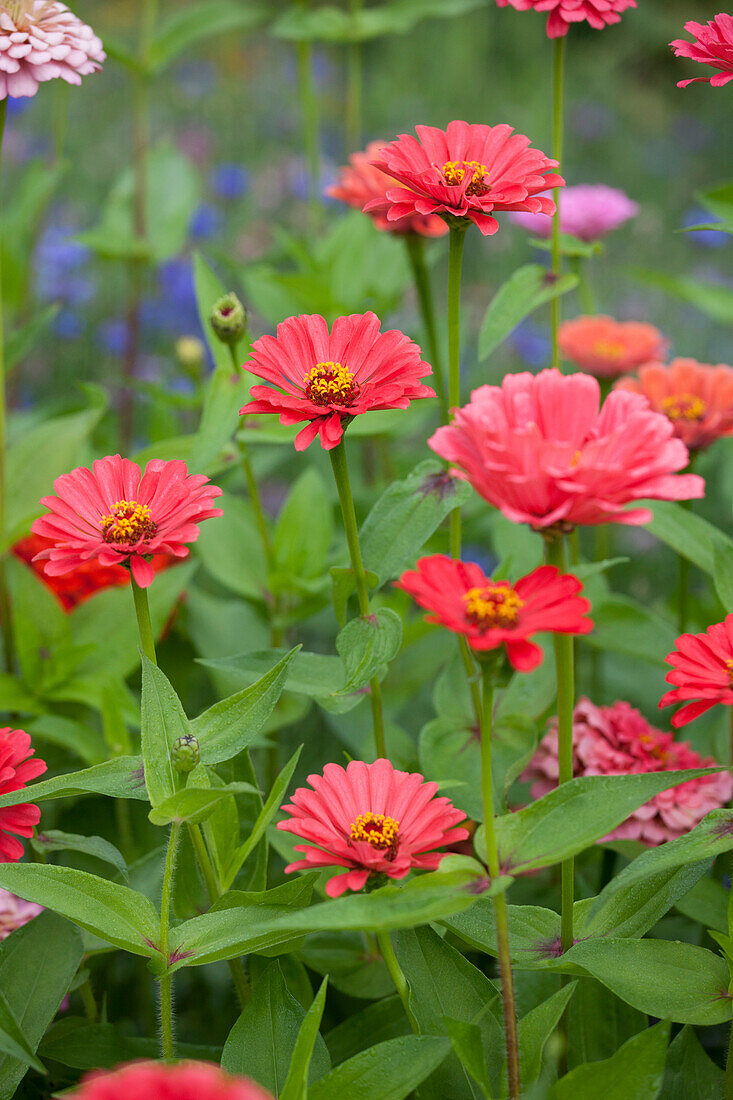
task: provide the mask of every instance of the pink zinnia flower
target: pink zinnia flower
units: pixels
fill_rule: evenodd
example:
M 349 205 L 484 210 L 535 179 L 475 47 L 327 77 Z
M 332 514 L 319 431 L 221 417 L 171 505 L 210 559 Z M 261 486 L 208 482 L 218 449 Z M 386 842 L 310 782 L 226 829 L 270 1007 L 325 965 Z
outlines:
M 59 77 L 70 84 L 80 84 L 82 77 L 99 70 L 106 56 L 101 41 L 92 30 L 72 13 L 66 5 L 56 0 L 5 0 L 0 6 L 0 101 L 8 97 L 15 98 L 35 96 L 40 83 Z
M 670 420 L 650 409 L 644 397 L 615 390 L 600 407 L 599 381 L 583 373 L 565 376 L 553 368 L 535 376 L 525 373 L 506 375 L 500 386 L 483 386 L 473 392 L 469 405 L 457 410 L 452 424 L 440 428 L 428 442 L 433 451 L 457 467 L 451 474 L 470 482 L 477 492 L 514 522 L 527 523 L 539 531 L 605 523 L 644 524 L 652 518 L 648 508 L 624 510 L 625 504 L 642 499 L 681 500 L 704 496 L 704 480 L 695 475 L 675 475 L 689 463 L 687 448 L 674 434 Z
M 271 1094 L 249 1079 L 231 1077 L 217 1066 L 210 1063 L 186 1061 L 176 1064 L 149 1062 L 128 1063 L 110 1072 L 95 1071 L 85 1076 L 73 1096 L 78 1100 L 272 1100 Z
M 404 878 L 413 869 L 436 869 L 446 853 L 434 850 L 467 839 L 468 829 L 454 827 L 466 817 L 445 797 L 436 798 L 438 783 L 424 781 L 422 774 L 397 771 L 387 759 L 379 759 L 371 764 L 351 760 L 345 769 L 334 763 L 327 764 L 322 775 L 307 776 L 313 790 L 306 787 L 297 789 L 291 803 L 282 807 L 292 819 L 278 822 L 277 827 L 311 842 L 295 846 L 295 851 L 304 853 L 305 858 L 286 866 L 286 872 L 336 866 L 349 869 L 327 881 L 326 892 L 331 897 L 338 897 L 348 889 L 357 891 L 363 888 L 370 876 L 386 876 L 397 879 Z
M 26 901 L 6 890 L 0 888 L 0 941 L 6 939 L 12 932 L 28 923 L 43 911 L 43 907 L 35 903 Z
M 471 220 L 485 236 L 494 234 L 500 228 L 492 212 L 519 210 L 554 214 L 555 203 L 541 192 L 564 185 L 564 179 L 552 171 L 558 164 L 530 146 L 528 137 L 518 134 L 508 125 L 491 126 L 452 120 L 445 131 L 435 127 L 416 126 L 417 138 L 404 134 L 383 148 L 372 163 L 403 186 L 387 189 L 387 219 L 393 222 L 408 217 L 438 214 Z M 365 211 L 385 209 L 381 199 L 366 204 Z
M 569 186 L 563 193 L 560 211 L 560 230 L 587 243 L 598 240 L 616 229 L 639 213 L 639 206 L 622 191 L 605 185 L 588 185 Z M 508 220 L 541 238 L 549 239 L 552 232 L 553 219 L 544 213 L 519 213 L 511 213 Z
M 666 415 L 673 424 L 675 435 L 680 438 L 691 452 L 703 451 L 718 439 L 733 434 L 733 368 L 722 363 L 716 366 L 700 363 L 693 359 L 674 359 L 669 366 L 656 362 L 643 366 L 638 372 L 638 379 L 622 379 L 617 384 L 617 388 L 644 395 L 653 409 Z
M 608 316 L 582 316 L 562 324 L 559 331 L 559 343 L 562 356 L 581 369 L 599 378 L 613 378 L 637 368 L 660 357 L 666 351 L 667 343 L 662 334 L 652 325 L 639 322 L 619 322 Z
M 27 784 L 47 770 L 47 764 L 38 758 L 33 759 L 35 751 L 31 746 L 31 738 L 26 732 L 8 727 L 0 728 L 0 795 L 22 790 Z M 38 805 L 25 803 L 0 809 L 0 862 L 16 862 L 23 856 L 24 848 L 18 836 L 28 838 L 32 836 L 34 827 L 40 821 L 40 810 Z
M 32 531 L 51 540 L 54 545 L 37 554 L 33 560 L 46 560 L 45 571 L 49 576 L 62 576 L 94 558 L 102 566 L 129 565 L 134 579 L 142 587 L 149 587 L 156 573 L 150 559 L 157 554 L 168 554 L 181 558 L 188 555 L 187 544 L 197 541 L 200 521 L 222 515 L 221 509 L 213 507 L 213 500 L 223 492 L 203 475 L 189 475 L 185 462 L 156 460 L 149 462 L 143 476 L 137 464 L 116 454 L 94 462 L 91 470 L 80 467 L 53 482 L 57 496 L 44 497 L 40 502 L 51 511 L 33 522 Z
M 687 703 L 672 716 L 671 723 L 676 728 L 686 725 L 716 705 L 733 706 L 733 614 L 728 614 L 723 622 L 710 626 L 707 631 L 697 634 L 684 634 L 676 639 L 677 649 L 668 655 L 664 660 L 673 667 L 666 677 L 667 682 L 676 686 L 665 694 L 659 704 L 660 708 L 679 703 Z
M 318 315 L 302 315 L 290 318 L 278 325 L 276 337 L 265 335 L 252 345 L 252 355 L 244 368 L 269 382 L 270 386 L 253 386 L 250 392 L 252 400 L 240 410 L 242 415 L 257 413 L 279 413 L 281 425 L 309 422 L 295 437 L 295 450 L 304 450 L 318 434 L 324 449 L 331 450 L 340 443 L 344 429 L 354 416 L 373 410 L 406 409 L 413 399 L 436 396 L 432 389 L 421 383 L 421 378 L 432 374 L 432 367 L 421 359 L 420 348 L 398 330 L 380 331 L 380 321 L 373 312 L 337 318 L 330 333 L 325 319 Z
M 541 566 L 512 585 L 508 580 L 492 581 L 476 563 L 457 561 L 440 554 L 419 559 L 415 569 L 404 572 L 396 585 L 409 593 L 420 606 L 431 612 L 426 621 L 440 624 L 465 637 L 472 649 L 479 653 L 504 647 L 509 663 L 518 671 L 527 672 L 537 667 L 543 659 L 543 649 L 529 639 L 537 633 L 546 632 L 585 634 L 593 629 L 593 622 L 585 617 L 590 610 L 590 603 L 579 595 L 583 586 L 574 576 L 561 574 L 555 566 Z
M 685 57 L 718 70 L 713 76 L 699 77 L 679 81 L 677 86 L 682 88 L 694 82 L 708 82 L 714 87 L 721 87 L 733 80 L 733 18 L 730 14 L 721 13 L 705 25 L 692 20 L 685 24 L 685 30 L 696 38 L 693 43 L 683 39 L 675 40 L 670 44 L 677 57 Z
M 717 762 L 709 757 L 702 757 L 686 742 L 676 742 L 672 735 L 652 727 L 639 711 L 626 702 L 618 701 L 611 706 L 599 707 L 584 698 L 579 700 L 574 712 L 573 737 L 574 776 L 620 775 L 694 769 L 715 766 Z M 653 846 L 685 834 L 700 822 L 710 811 L 726 804 L 733 794 L 733 778 L 727 770 L 715 775 L 693 779 L 662 792 L 631 814 L 629 818 L 602 840 L 625 839 L 637 840 Z M 531 795 L 538 799 L 556 787 L 558 780 L 558 743 L 557 720 L 553 719 L 533 758 L 520 778 L 532 783 Z
M 365 152 L 354 153 L 349 158 L 349 165 L 340 169 L 337 183 L 326 188 L 326 194 L 360 210 L 368 203 L 372 204 L 368 213 L 377 229 L 398 234 L 416 233 L 428 237 L 439 237 L 448 233 L 448 227 L 439 215 L 412 215 L 393 221 L 389 220 L 386 213 L 391 204 L 386 196 L 387 190 L 396 186 L 397 180 L 387 175 L 373 164 L 386 143 L 375 141 L 368 144 Z
M 519 11 L 548 12 L 547 33 L 550 38 L 562 37 L 567 34 L 571 24 L 586 21 L 593 29 L 600 30 L 606 26 L 620 22 L 621 13 L 637 6 L 636 0 L 497 0 L 499 7 L 505 7 L 509 4 Z

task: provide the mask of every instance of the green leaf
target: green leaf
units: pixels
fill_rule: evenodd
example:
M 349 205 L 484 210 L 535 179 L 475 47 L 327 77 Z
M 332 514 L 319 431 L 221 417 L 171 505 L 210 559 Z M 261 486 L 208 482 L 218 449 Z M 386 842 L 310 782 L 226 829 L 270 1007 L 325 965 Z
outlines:
M 53 323 L 61 308 L 59 304 L 55 303 L 39 311 L 26 323 L 9 334 L 4 345 L 5 368 L 8 373 L 29 354 Z
M 576 991 L 569 1005 L 567 1021 L 568 1047 L 568 1064 L 570 1069 L 587 1063 L 600 1061 L 611 1056 L 630 1038 L 648 1027 L 648 1017 L 618 998 L 598 981 L 587 976 L 578 977 Z
M 123 1032 L 124 1024 L 118 1027 L 108 1023 L 90 1024 L 77 1017 L 60 1017 L 45 1035 L 40 1047 L 40 1053 L 46 1058 L 76 1069 L 85 1070 L 116 1067 L 122 1063 L 144 1059 L 155 1060 L 159 1054 L 159 1043 L 156 1039 L 134 1037 Z M 176 1047 L 178 1057 L 205 1060 L 215 1060 L 220 1052 L 215 1048 L 177 1042 Z
M 540 1075 L 545 1046 L 556 1029 L 577 987 L 578 982 L 572 982 L 556 992 L 520 1019 L 518 1023 L 519 1054 L 520 1062 L 520 1079 L 524 1088 L 535 1082 Z M 503 1076 L 503 1084 L 506 1085 L 506 1066 Z
M 618 653 L 665 668 L 664 658 L 674 647 L 677 631 L 668 621 L 630 598 L 611 593 L 593 605 L 594 631 L 585 638 L 585 643 L 598 650 Z
M 268 585 L 267 568 L 261 541 L 250 505 L 241 499 L 226 494 L 216 502 L 223 510 L 223 516 L 214 524 L 203 524 L 196 546 L 196 551 L 208 572 L 227 589 L 249 599 L 264 600 Z
M 167 798 L 150 812 L 149 819 L 154 825 L 163 826 L 172 822 L 180 823 L 198 824 L 206 820 L 214 811 L 217 805 L 224 799 L 236 794 L 249 793 L 257 793 L 257 789 L 247 782 L 237 782 L 220 787 L 206 788 L 188 787 Z
M 170 13 L 159 25 L 150 48 L 149 65 L 151 73 L 159 75 L 181 54 L 209 38 L 249 30 L 264 22 L 267 17 L 267 9 L 263 4 L 234 2 L 236 0 L 209 0 L 209 2 Z
M 400 998 L 395 994 L 384 999 L 371 1004 L 328 1031 L 324 1037 L 331 1055 L 333 1065 L 337 1065 L 370 1046 L 411 1032 Z
M 713 546 L 713 575 L 716 592 L 727 614 L 733 610 L 733 543 L 727 546 L 719 545 Z
M 481 6 L 483 0 L 393 0 L 379 6 L 348 12 L 330 5 L 309 9 L 294 5 L 289 8 L 276 20 L 271 29 L 276 37 L 297 41 L 321 41 L 333 43 L 365 42 L 382 36 L 408 32 L 424 18 L 460 15 L 470 12 Z
M 712 319 L 725 325 L 733 325 L 733 291 L 724 285 L 708 282 L 698 277 L 674 276 L 661 272 L 644 269 L 632 269 L 630 273 L 631 277 L 644 284 L 658 289 L 693 306 Z
M 491 1100 L 493 1092 L 486 1065 L 483 1049 L 481 1031 L 478 1025 L 445 1017 L 443 1023 L 446 1034 L 451 1040 L 456 1054 L 462 1064 L 479 1087 L 481 1096 Z M 439 1070 L 433 1076 L 433 1081 L 439 1078 Z
M 322 975 L 328 975 L 330 987 L 351 997 L 367 1000 L 382 998 L 394 992 L 394 984 L 379 952 L 370 947 L 363 933 L 355 932 L 334 931 L 309 934 L 300 953 L 301 959 L 308 968 Z M 360 1045 L 352 1054 L 364 1047 Z M 381 1038 L 394 1037 L 390 1034 Z
M 190 735 L 192 731 L 180 701 L 172 686 L 162 671 L 142 653 L 141 739 L 145 782 L 152 807 L 156 808 L 174 795 L 181 784 L 172 762 L 171 749 L 178 738 Z
M 300 578 L 313 579 L 322 576 L 325 570 L 333 532 L 333 511 L 324 480 L 315 469 L 311 468 L 300 475 L 293 485 L 279 514 L 273 537 L 273 554 L 275 572 L 283 578 L 277 585 L 287 587 L 288 578 Z
M 7 673 L 0 673 L 0 699 L 2 703 L 1 711 L 9 714 L 18 713 L 34 715 L 43 713 L 45 706 L 35 695 L 30 692 L 18 678 Z
M 37 802 L 63 797 L 74 797 L 86 794 L 99 794 L 115 798 L 123 798 L 144 801 L 148 800 L 142 776 L 142 762 L 140 757 L 119 757 L 80 771 L 69 773 L 36 783 L 17 791 L 13 791 L 0 795 L 0 809 L 30 801 Z
M 670 1024 L 665 1020 L 627 1041 L 621 1049 L 607 1060 L 577 1067 L 554 1085 L 550 1092 L 550 1100 L 586 1100 L 593 1095 L 603 1096 L 604 1100 L 656 1100 L 662 1085 Z
M 542 306 L 574 289 L 579 281 L 576 275 L 565 275 L 554 281 L 549 275 L 546 268 L 537 264 L 528 264 L 518 269 L 499 289 L 494 296 L 484 317 L 479 335 L 478 346 L 479 361 L 484 361 L 511 333 L 522 320 Z
M 346 681 L 336 694 L 348 694 L 366 685 L 374 676 L 381 677 L 385 668 L 396 655 L 400 648 L 402 637 L 402 621 L 399 615 L 389 608 L 381 608 L 374 613 L 352 620 L 341 630 L 336 639 L 336 647 L 345 667 Z
M 663 1086 L 658 1100 L 708 1100 L 722 1095 L 724 1073 L 709 1057 L 702 1048 L 694 1030 L 689 1026 L 685 1026 L 674 1039 L 668 1050 Z
M 382 1100 L 403 1100 L 438 1067 L 450 1051 L 452 1045 L 448 1039 L 434 1036 L 406 1036 L 378 1044 L 344 1062 L 308 1089 L 308 1100 L 370 1100 L 377 1096 Z
M 558 953 L 560 938 L 560 916 L 552 910 L 530 905 L 517 906 L 509 905 L 507 909 L 508 927 L 513 961 L 523 969 L 545 968 L 548 959 Z M 473 907 L 464 912 L 446 918 L 441 922 L 452 932 L 474 950 L 498 956 L 494 905 L 490 900 L 481 896 Z
M 690 510 L 671 502 L 653 501 L 652 505 L 654 517 L 648 528 L 654 535 L 678 553 L 709 574 L 714 574 L 716 550 L 727 557 L 729 551 L 733 550 L 733 542 L 718 528 Z
M 57 830 L 47 830 L 36 835 L 30 842 L 35 851 L 45 854 L 58 851 L 73 851 L 93 856 L 113 866 L 126 878 L 127 874 L 127 865 L 125 859 L 117 848 L 105 839 L 97 836 L 86 836 L 68 833 Z
M 34 1051 L 25 1037 L 1 989 L 0 991 L 0 1052 L 13 1058 L 43 1074 L 47 1073 L 45 1067 L 36 1057 Z
M 289 1072 L 279 1100 L 307 1100 L 311 1061 L 319 1038 L 319 1029 L 323 1014 L 328 983 L 328 977 L 323 980 L 315 997 L 302 1022 L 295 1044 L 290 1062 Z

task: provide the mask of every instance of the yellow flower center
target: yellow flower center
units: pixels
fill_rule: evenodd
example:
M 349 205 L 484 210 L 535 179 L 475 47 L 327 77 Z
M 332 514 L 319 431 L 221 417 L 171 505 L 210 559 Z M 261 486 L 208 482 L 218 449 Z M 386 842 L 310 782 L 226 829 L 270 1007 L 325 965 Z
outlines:
M 120 500 L 113 504 L 110 515 L 102 517 L 100 523 L 105 541 L 115 543 L 135 543 L 143 538 L 148 539 L 153 537 L 157 530 L 157 524 L 152 520 L 150 508 L 133 500 Z
M 466 608 L 466 615 L 469 621 L 483 630 L 494 628 L 510 628 L 517 625 L 520 609 L 524 606 L 524 602 L 515 591 L 507 585 L 489 584 L 483 588 L 477 587 L 470 589 L 463 597 Z
M 702 419 L 706 411 L 706 403 L 700 397 L 690 394 L 680 394 L 665 398 L 662 402 L 662 408 L 668 418 L 674 421 L 680 419 L 692 421 L 698 421 Z
M 733 660 L 727 660 L 725 663 L 729 678 L 733 683 Z
M 463 183 L 466 172 L 470 170 L 472 178 L 464 193 L 468 196 L 481 196 L 486 194 L 490 189 L 488 185 L 488 170 L 486 166 L 475 161 L 445 162 L 442 171 L 444 182 L 449 186 L 457 186 Z
M 617 360 L 623 357 L 626 352 L 626 348 L 623 342 L 619 340 L 607 339 L 599 339 L 593 345 L 593 353 L 600 358 L 613 360 Z
M 349 370 L 340 363 L 328 361 L 317 364 L 304 378 L 304 388 L 307 397 L 316 404 L 322 406 L 333 404 L 346 406 L 356 400 L 360 391 L 360 387 Z
M 387 859 L 394 859 L 397 851 L 398 834 L 399 822 L 388 816 L 368 812 L 358 816 L 351 826 L 350 836 L 352 841 L 361 841 L 366 842 L 379 851 L 387 852 Z

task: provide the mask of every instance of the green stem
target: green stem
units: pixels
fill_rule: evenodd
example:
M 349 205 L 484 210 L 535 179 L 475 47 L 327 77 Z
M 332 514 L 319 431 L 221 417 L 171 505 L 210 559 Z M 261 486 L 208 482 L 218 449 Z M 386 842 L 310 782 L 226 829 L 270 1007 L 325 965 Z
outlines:
M 3 544 L 6 532 L 6 448 L 7 444 L 6 407 L 6 389 L 4 359 L 3 308 L 2 285 L 2 271 L 0 266 L 0 627 L 2 631 L 4 666 L 6 672 L 12 673 L 14 665 L 14 643 L 12 619 L 12 609 L 5 571 L 5 558 L 6 550 Z M 2 146 L 7 116 L 8 99 L 4 98 L 0 103 L 0 187 L 2 183 Z
M 691 565 L 689 560 L 680 554 L 678 558 L 677 609 L 678 613 L 678 630 L 680 635 L 687 631 L 689 619 L 689 592 Z M 682 507 L 692 512 L 692 500 L 680 501 Z M 693 472 L 695 456 L 691 455 L 687 470 L 689 473 Z
M 577 256 L 573 258 L 573 267 L 578 279 L 578 292 L 581 308 L 585 315 L 592 316 L 596 315 L 596 305 L 594 293 L 589 279 L 588 270 L 589 260 L 584 257 Z
M 346 115 L 346 150 L 347 156 L 360 148 L 362 128 L 363 72 L 362 47 L 360 42 L 356 41 L 349 45 L 347 60 L 347 92 Z M 362 8 L 362 0 L 350 0 L 349 6 L 351 16 L 356 20 Z
M 79 987 L 79 991 L 84 1007 L 87 1018 L 91 1024 L 96 1023 L 98 1018 L 98 1011 L 96 1002 L 89 978 Z
M 410 993 L 408 983 L 396 957 L 389 932 L 376 932 L 376 940 L 388 971 L 402 1002 L 404 1009 L 414 1033 L 419 1034 L 420 1030 L 410 1005 Z
M 493 898 L 496 924 L 498 956 L 502 990 L 509 1091 L 511 1099 L 520 1098 L 519 1051 L 517 1021 L 509 942 L 507 910 L 505 893 L 501 892 Z M 493 791 L 492 762 L 493 711 L 494 693 L 494 661 L 488 660 L 482 666 L 483 695 L 481 729 L 481 781 L 487 863 L 491 880 L 496 881 L 501 875 L 494 821 L 495 817 Z
M 448 399 L 449 403 L 449 412 L 460 405 L 460 314 L 462 265 L 466 231 L 467 226 L 460 224 L 450 226 L 449 245 L 448 310 L 449 379 Z M 458 508 L 452 511 L 450 516 L 449 545 L 451 557 L 459 559 L 461 551 L 461 514 Z
M 272 548 L 268 524 L 261 498 L 250 460 L 246 443 L 243 439 L 240 439 L 239 446 L 242 463 L 251 503 L 254 511 L 256 524 L 269 569 L 272 563 Z M 233 368 L 238 376 L 241 369 L 237 352 L 237 344 L 233 342 L 227 343 Z M 246 425 L 246 416 L 243 420 L 243 425 Z
M 433 379 L 438 396 L 443 408 L 444 420 L 448 421 L 448 400 L 445 387 L 443 360 L 439 347 L 431 282 L 424 254 L 425 246 L 424 238 L 416 233 L 406 233 L 404 238 L 409 261 L 411 266 L 427 340 L 428 349 L 433 369 Z
M 153 663 L 157 665 L 157 660 L 154 636 L 151 622 L 147 590 L 139 586 L 131 574 L 131 584 L 142 649 L 144 653 Z
M 296 44 L 298 83 L 298 92 L 302 108 L 303 142 L 308 182 L 309 209 L 312 228 L 316 226 L 320 220 L 321 211 L 319 190 L 320 180 L 319 124 L 319 105 L 313 78 L 312 65 L 312 46 L 310 41 L 301 41 Z
M 558 161 L 560 166 L 558 170 L 562 170 L 564 125 L 564 94 L 566 49 L 567 37 L 555 38 L 554 53 L 553 109 L 553 158 Z M 561 272 L 560 214 L 560 189 L 556 188 L 553 193 L 557 209 L 553 220 L 552 235 L 552 273 L 557 278 Z M 561 304 L 559 296 L 552 300 L 552 366 L 560 370 L 560 359 L 558 338 L 561 315 Z
M 355 583 L 361 617 L 370 616 L 370 601 L 367 580 L 362 558 L 355 511 L 344 442 L 343 437 L 339 444 L 329 452 L 338 493 Z M 370 682 L 370 694 L 375 744 L 377 756 L 386 758 L 386 752 L 381 687 L 378 677 L 374 677 Z
M 175 823 L 171 827 L 168 843 L 163 880 L 161 901 L 160 951 L 163 964 L 167 971 L 170 964 L 170 921 L 171 899 L 177 850 L 182 825 Z M 173 999 L 173 976 L 166 973 L 160 979 L 160 1035 L 161 1057 L 165 1060 L 169 1061 L 175 1058 Z

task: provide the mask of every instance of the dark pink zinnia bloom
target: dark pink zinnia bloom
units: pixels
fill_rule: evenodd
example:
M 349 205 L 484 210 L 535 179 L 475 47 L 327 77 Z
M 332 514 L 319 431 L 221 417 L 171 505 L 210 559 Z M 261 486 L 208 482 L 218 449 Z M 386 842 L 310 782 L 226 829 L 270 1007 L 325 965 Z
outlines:
M 535 11 L 548 14 L 547 33 L 550 38 L 562 37 L 567 34 L 571 24 L 586 21 L 593 29 L 600 30 L 609 25 L 620 22 L 621 13 L 630 8 L 636 8 L 637 4 L 636 0 L 497 0 L 499 7 L 505 7 L 509 4 L 519 11 Z
M 702 757 L 686 742 L 676 742 L 672 735 L 652 727 L 639 711 L 626 702 L 618 701 L 611 706 L 597 707 L 587 699 L 580 699 L 574 711 L 573 736 L 574 776 L 620 775 L 694 769 L 715 766 L 717 762 L 710 757 Z M 690 780 L 662 792 L 631 814 L 625 822 L 603 839 L 632 839 L 653 846 L 685 834 L 699 823 L 710 811 L 726 804 L 733 793 L 733 778 L 726 770 L 717 774 Z M 520 779 L 532 783 L 531 794 L 535 799 L 556 788 L 558 780 L 558 743 L 557 722 L 555 718 Z
M 696 475 L 676 473 L 689 464 L 689 454 L 667 417 L 652 411 L 642 395 L 613 391 L 601 406 L 599 381 L 585 373 L 566 376 L 553 369 L 534 374 L 508 374 L 499 386 L 483 386 L 473 392 L 470 403 L 456 411 L 452 424 L 439 428 L 428 443 L 437 454 L 455 465 L 452 475 L 468 481 L 480 495 L 514 522 L 526 523 L 541 531 L 551 528 L 567 531 L 576 526 L 605 523 L 640 524 L 649 522 L 652 514 L 645 507 L 624 511 L 626 504 L 643 499 L 679 500 L 703 497 L 705 481 Z
M 675 729 L 686 725 L 716 705 L 733 706 L 733 614 L 728 614 L 723 622 L 710 626 L 706 632 L 696 634 L 683 634 L 676 641 L 677 648 L 664 659 L 673 667 L 666 677 L 667 682 L 676 686 L 665 694 L 659 704 L 660 708 L 679 703 L 687 703 L 670 719 Z
M 404 572 L 396 585 L 410 594 L 420 606 L 431 612 L 426 621 L 440 624 L 457 634 L 462 634 L 475 651 L 484 652 L 504 647 L 509 663 L 518 671 L 527 672 L 537 667 L 543 659 L 543 650 L 529 638 L 542 631 L 585 635 L 593 629 L 593 622 L 585 617 L 590 610 L 590 603 L 579 595 L 583 586 L 574 576 L 561 574 L 555 566 L 542 566 L 513 584 L 506 580 L 492 581 L 476 563 L 457 561 L 441 554 L 419 559 L 415 569 Z
M 28 923 L 43 911 L 43 907 L 35 903 L 26 901 L 5 890 L 0 888 L 0 942 L 6 938 L 19 928 Z
M 209 1063 L 186 1061 L 176 1064 L 145 1062 L 129 1063 L 110 1071 L 95 1071 L 84 1077 L 73 1095 L 77 1100 L 272 1100 L 271 1094 L 249 1079 L 231 1077 L 216 1065 Z
M 499 211 L 524 211 L 554 215 L 555 205 L 551 197 L 541 194 L 549 188 L 564 186 L 563 178 L 551 170 L 558 164 L 530 145 L 529 138 L 515 133 L 509 125 L 491 126 L 452 120 L 445 131 L 432 126 L 416 126 L 417 138 L 403 134 L 395 141 L 383 147 L 373 162 L 379 169 L 403 185 L 388 189 L 386 195 L 390 205 L 385 216 L 392 222 L 407 217 L 437 214 L 470 219 L 485 236 L 494 234 L 500 228 L 492 213 Z M 375 200 L 365 205 L 365 212 L 384 207 Z
M 281 807 L 291 818 L 278 823 L 277 828 L 293 833 L 311 843 L 294 847 L 306 857 L 287 866 L 286 872 L 336 866 L 348 868 L 328 881 L 325 892 L 331 897 L 338 897 L 347 890 L 360 891 L 372 874 L 402 879 L 413 869 L 436 869 L 446 853 L 435 851 L 469 837 L 467 828 L 455 827 L 466 818 L 446 797 L 436 798 L 438 783 L 424 781 L 422 774 L 397 771 L 387 759 L 379 759 L 371 764 L 352 760 L 345 769 L 334 763 L 326 764 L 322 775 L 307 776 L 312 789 L 305 787 L 297 789 L 290 804 Z
M 720 13 L 706 25 L 691 20 L 685 24 L 685 30 L 696 38 L 693 43 L 683 39 L 675 40 L 670 44 L 677 57 L 685 57 L 718 70 L 713 76 L 691 78 L 680 81 L 677 86 L 681 88 L 695 82 L 708 82 L 714 87 L 721 87 L 733 80 L 733 15 Z
M 31 746 L 31 737 L 24 731 L 6 727 L 0 729 L 0 795 L 18 791 L 47 770 L 46 762 L 34 757 L 35 750 Z M 0 809 L 0 862 L 16 862 L 23 856 L 24 848 L 18 836 L 29 838 L 33 835 L 33 830 L 40 820 L 40 810 L 38 805 L 25 803 Z
M 40 552 L 34 560 L 46 560 L 45 571 L 49 576 L 61 576 L 94 559 L 104 566 L 129 565 L 134 579 L 142 587 L 148 587 L 154 578 L 155 570 L 149 559 L 155 554 L 168 554 L 180 558 L 188 556 L 187 544 L 198 540 L 200 521 L 223 514 L 212 502 L 223 492 L 203 475 L 189 475 L 185 462 L 154 460 L 149 462 L 143 475 L 136 463 L 115 454 L 94 462 L 91 470 L 81 467 L 53 482 L 57 495 L 40 500 L 50 511 L 32 524 L 32 531 L 51 540 L 56 545 Z
M 295 438 L 295 450 L 304 450 L 318 434 L 324 450 L 331 450 L 340 443 L 345 427 L 353 417 L 369 411 L 407 408 L 413 399 L 435 397 L 434 391 L 420 380 L 432 373 L 432 367 L 421 359 L 420 348 L 399 330 L 380 331 L 380 321 L 373 312 L 339 317 L 330 332 L 326 320 L 321 315 L 302 315 L 290 318 L 278 325 L 276 337 L 265 335 L 252 345 L 252 356 L 243 367 L 272 385 L 251 387 L 252 400 L 240 410 L 242 415 L 257 413 L 278 413 L 283 426 L 309 421 Z

